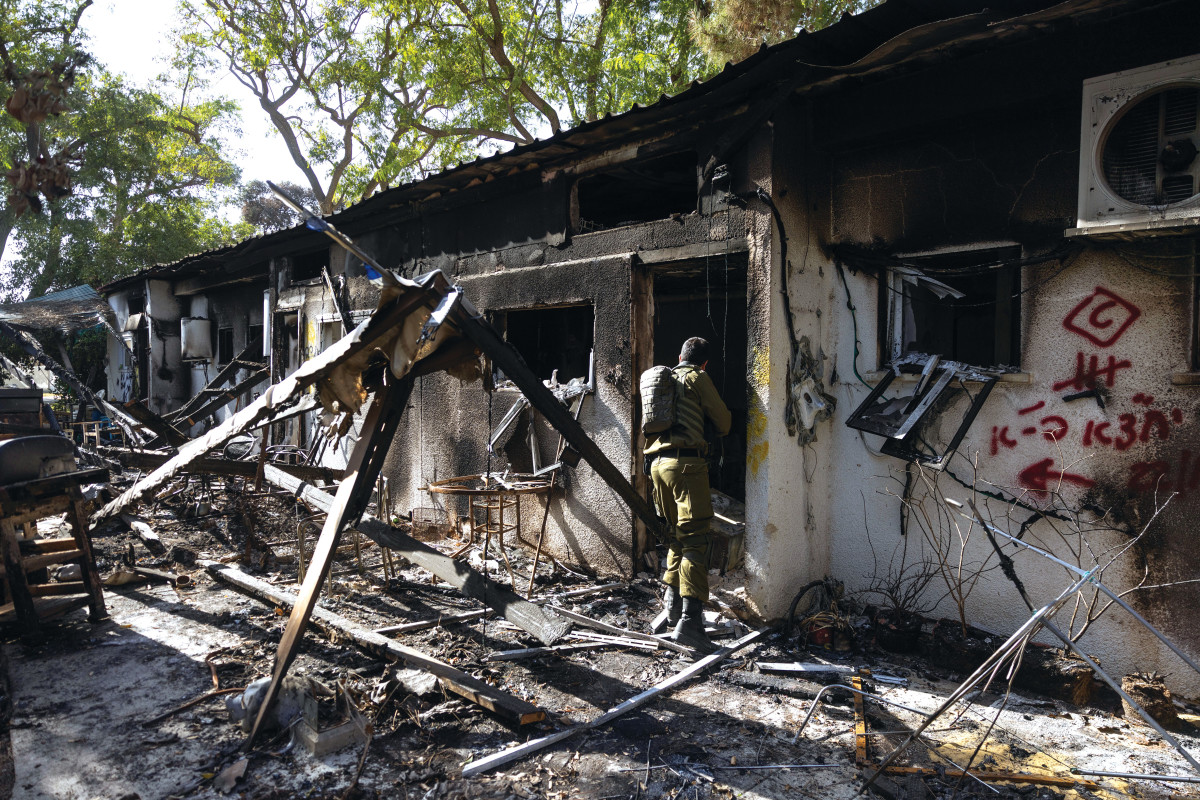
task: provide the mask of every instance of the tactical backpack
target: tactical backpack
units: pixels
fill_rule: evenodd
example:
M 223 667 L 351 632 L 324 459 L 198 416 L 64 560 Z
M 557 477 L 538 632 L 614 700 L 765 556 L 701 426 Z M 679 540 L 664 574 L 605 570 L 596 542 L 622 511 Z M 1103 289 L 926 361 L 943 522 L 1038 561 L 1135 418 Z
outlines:
M 661 433 L 670 429 L 676 423 L 676 402 L 678 381 L 672 369 L 665 366 L 655 366 L 642 373 L 639 381 L 642 417 L 642 429 L 644 434 L 648 435 Z

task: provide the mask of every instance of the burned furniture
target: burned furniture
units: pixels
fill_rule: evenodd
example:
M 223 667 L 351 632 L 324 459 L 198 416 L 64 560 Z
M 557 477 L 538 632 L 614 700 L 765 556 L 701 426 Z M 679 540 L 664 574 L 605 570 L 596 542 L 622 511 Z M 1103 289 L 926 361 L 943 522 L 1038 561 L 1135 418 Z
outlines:
M 483 533 L 485 554 L 491 544 L 494 533 L 497 548 L 504 559 L 512 585 L 515 589 L 515 576 L 504 548 L 504 534 L 511 533 L 518 539 L 521 534 L 521 496 L 548 493 L 553 482 L 528 475 L 503 475 L 489 474 L 463 476 L 431 482 L 426 489 L 433 494 L 466 497 L 468 504 L 469 541 L 459 552 L 460 554 L 476 542 L 476 533 Z
M 38 436 L 10 440 L 1 444 L 0 461 L 7 475 L 25 479 L 0 484 L 0 545 L 3 551 L 3 574 L 6 590 L 6 605 L 0 607 L 0 622 L 18 622 L 28 632 L 36 630 L 41 622 L 84 605 L 89 607 L 89 619 L 95 623 L 108 616 L 93 555 L 81 487 L 86 484 L 107 480 L 108 472 L 102 469 L 72 471 L 41 477 L 37 473 L 58 469 L 71 454 L 70 442 L 59 436 Z M 64 513 L 72 535 L 65 538 L 35 539 L 38 520 Z M 77 578 L 59 582 L 47 580 L 47 567 L 76 563 L 80 570 Z M 66 446 L 66 451 L 55 450 L 52 439 Z M 36 476 L 19 474 L 17 465 Z
M 851 428 L 885 437 L 882 453 L 939 470 L 945 467 L 949 459 L 957 449 L 999 378 L 999 373 L 942 360 L 936 355 L 911 354 L 894 363 L 885 376 L 847 419 L 846 424 Z M 927 434 L 931 425 L 946 407 L 953 395 L 964 393 L 971 400 L 961 421 L 947 442 L 940 446 Z M 903 373 L 920 375 L 911 391 L 888 392 L 894 381 Z M 967 385 L 968 381 L 982 384 L 973 394 Z

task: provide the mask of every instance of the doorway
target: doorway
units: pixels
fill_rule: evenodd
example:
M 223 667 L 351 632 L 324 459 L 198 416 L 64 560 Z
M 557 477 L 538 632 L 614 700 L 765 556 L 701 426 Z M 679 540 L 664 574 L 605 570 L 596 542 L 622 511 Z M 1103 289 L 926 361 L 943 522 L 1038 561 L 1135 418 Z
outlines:
M 745 251 L 655 265 L 652 272 L 653 314 L 653 364 L 676 365 L 681 345 L 688 337 L 699 336 L 710 342 L 710 358 L 707 371 L 733 416 L 729 436 L 710 439 L 710 483 L 713 488 L 744 503 L 745 497 L 747 434 L 747 364 L 746 274 L 748 259 Z

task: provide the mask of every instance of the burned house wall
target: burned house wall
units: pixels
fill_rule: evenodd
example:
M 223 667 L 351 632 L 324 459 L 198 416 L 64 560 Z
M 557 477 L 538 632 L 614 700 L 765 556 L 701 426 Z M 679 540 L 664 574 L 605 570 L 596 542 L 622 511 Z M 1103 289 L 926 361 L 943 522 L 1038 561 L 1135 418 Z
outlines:
M 156 413 L 163 413 L 177 406 L 183 395 L 185 384 L 179 379 L 181 375 L 180 306 L 169 282 L 160 280 L 147 280 L 146 311 L 148 315 L 150 358 L 147 380 L 148 392 L 148 407 Z
M 109 335 L 107 342 L 107 397 L 119 404 L 134 398 L 135 392 L 135 368 L 132 352 L 134 341 L 133 335 L 123 331 L 129 317 L 130 309 L 130 296 L 134 293 L 134 289 L 126 289 L 109 295 L 106 299 L 114 313 L 116 329 L 126 341 L 128 348 Z M 136 291 L 144 293 L 144 289 L 140 288 Z
M 264 313 L 263 294 L 266 284 L 256 282 L 218 288 L 191 297 L 191 316 L 201 316 L 201 310 L 210 321 L 213 340 L 213 354 L 210 360 L 193 364 L 190 382 L 195 393 L 203 388 L 226 364 L 225 357 L 236 358 L 249 345 L 252 327 L 264 326 Z M 234 413 L 250 399 L 256 398 L 266 389 L 266 384 L 260 384 L 248 393 L 247 400 L 239 404 L 231 403 L 218 411 L 215 418 L 218 423 Z M 250 370 L 239 369 L 229 385 L 235 385 L 249 376 Z M 222 349 L 222 336 L 226 340 Z
M 819 202 L 787 219 L 791 241 L 809 243 L 805 256 L 789 256 L 792 300 L 818 348 L 829 355 L 829 390 L 839 403 L 831 420 L 818 424 L 815 442 L 803 447 L 805 493 L 772 508 L 772 518 L 808 519 L 813 513 L 828 537 L 828 562 L 793 555 L 793 574 L 815 579 L 824 567 L 854 590 L 875 589 L 869 600 L 886 604 L 885 593 L 932 572 L 924 597 L 932 601 L 957 586 L 968 623 L 1009 632 L 1029 616 L 1019 594 L 995 567 L 990 544 L 944 497 L 982 501 L 1000 527 L 1015 533 L 1028 522 L 1025 538 L 1087 568 L 1094 566 L 1083 540 L 1098 554 L 1129 543 L 1171 491 L 1178 493 L 1128 555 L 1102 576 L 1116 591 L 1192 577 L 1200 564 L 1190 543 L 1200 405 L 1194 386 L 1195 239 L 1068 240 L 1063 233 L 1075 225 L 1082 79 L 1185 55 L 1195 46 L 1167 20 L 1149 14 L 975 55 L 903 77 L 812 98 L 790 125 L 777 125 L 776 138 L 795 142 L 812 132 L 804 162 L 776 147 L 777 171 L 791 188 L 818 186 Z M 980 308 L 1019 293 L 1019 362 L 994 391 L 945 472 L 926 472 L 877 451 L 883 440 L 843 425 L 891 356 L 889 319 L 895 287 L 873 257 L 911 257 L 1016 245 L 1022 258 L 1049 256 L 1043 263 L 1005 262 L 993 272 L 1009 276 L 991 295 L 979 295 Z M 1108 611 L 1080 642 L 1116 673 L 1155 668 L 1176 676 L 1178 692 L 1200 693 L 1200 678 L 1187 674 L 1161 645 L 1120 611 Z M 1179 588 L 1132 593 L 1130 602 L 1189 652 L 1200 652 L 1200 637 L 1187 620 L 1196 613 L 1195 595 Z M 1056 596 L 1070 576 L 1032 554 L 1015 555 L 1018 571 L 1035 605 Z M 944 442 L 965 413 L 967 401 L 960 393 L 922 435 Z M 951 596 L 924 612 L 957 618 L 959 609 Z M 763 602 L 777 613 L 790 597 L 775 589 Z M 970 486 L 1010 499 L 1005 503 L 971 491 Z M 1097 397 L 1066 398 L 1095 388 Z
M 503 313 L 588 306 L 592 311 L 592 330 L 586 332 L 594 344 L 596 392 L 585 400 L 579 421 L 614 464 L 632 477 L 634 470 L 631 430 L 635 384 L 631 337 L 631 266 L 636 254 L 708 241 L 713 235 L 711 222 L 695 212 L 672 219 L 628 225 L 593 233 L 569 235 L 570 185 L 566 176 L 555 175 L 531 184 L 523 176 L 507 194 L 507 184 L 480 188 L 492 196 L 459 198 L 464 206 L 430 213 L 420 221 L 401 223 L 395 231 L 377 236 L 380 243 L 403 241 L 403 258 L 391 257 L 409 275 L 440 267 L 464 288 L 473 305 L 502 323 Z M 490 398 L 479 383 L 462 383 L 442 373 L 420 379 L 385 468 L 399 510 L 433 508 L 446 502 L 421 490 L 433 480 L 483 472 L 489 467 L 485 446 L 491 431 L 520 394 L 500 389 Z M 628 507 L 586 464 L 565 470 L 551 502 L 544 551 L 559 560 L 601 575 L 630 575 L 633 569 L 633 523 Z M 522 421 L 508 445 L 491 458 L 491 470 L 529 470 L 531 461 Z M 522 500 L 523 540 L 532 547 L 536 544 L 545 507 L 541 496 Z M 558 435 L 539 417 L 535 424 L 542 464 L 553 462 Z M 450 505 L 449 514 L 465 513 L 465 502 Z M 559 374 L 560 382 L 588 375 Z M 504 224 L 507 219 L 521 220 L 521 225 Z M 420 234 L 421 251 L 413 249 Z

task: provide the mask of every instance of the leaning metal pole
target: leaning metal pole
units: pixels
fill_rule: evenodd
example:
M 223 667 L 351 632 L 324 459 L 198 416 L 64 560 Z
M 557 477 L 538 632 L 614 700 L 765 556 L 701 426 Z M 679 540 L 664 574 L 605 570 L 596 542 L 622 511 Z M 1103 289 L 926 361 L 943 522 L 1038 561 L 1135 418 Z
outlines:
M 1200 674 L 1200 666 L 1138 612 L 1120 596 L 1098 580 L 1089 581 L 1098 589 L 1127 611 L 1139 622 L 1151 632 L 1182 660 L 1196 672 Z M 1056 557 L 1044 550 L 1010 535 L 985 521 L 973 502 L 969 504 L 974 514 L 974 520 L 996 535 L 1038 554 L 1061 566 L 1079 575 L 1086 573 L 1077 566 Z
M 1038 610 L 1023 624 L 935 710 L 895 749 L 888 755 L 855 796 L 865 793 L 874 783 L 888 766 L 932 723 L 963 697 L 1005 658 L 1017 649 L 1024 646 L 1024 642 L 1045 618 L 1056 611 L 1062 603 L 1089 581 L 1090 572 Z
M 1113 678 L 1103 671 L 1099 665 L 1062 631 L 1049 620 L 1043 622 L 1044 627 L 1062 641 L 1064 645 L 1079 656 L 1106 683 L 1117 692 L 1122 699 L 1138 712 L 1141 717 L 1166 741 L 1170 744 L 1200 773 L 1200 763 L 1184 749 L 1182 745 L 1173 737 L 1145 710 L 1130 697 Z

